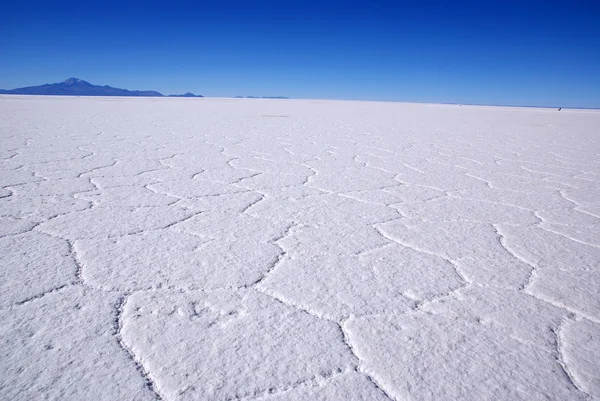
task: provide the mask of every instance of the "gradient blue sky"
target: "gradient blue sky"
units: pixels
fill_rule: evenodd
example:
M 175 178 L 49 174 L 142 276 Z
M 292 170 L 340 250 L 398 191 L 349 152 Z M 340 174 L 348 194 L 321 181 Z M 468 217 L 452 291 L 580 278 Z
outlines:
M 183 2 L 179 1 L 146 2 L 108 1 L 92 3 L 81 1 L 54 2 L 4 0 L 0 5 L 0 88 L 7 89 L 62 81 L 69 77 L 77 77 L 98 84 L 134 89 L 154 89 L 166 94 L 190 91 L 208 96 L 258 95 L 263 96 L 281 95 L 302 98 L 386 100 L 425 102 L 600 107 L 600 1 L 563 0 L 481 1 L 315 1 L 311 0 Z

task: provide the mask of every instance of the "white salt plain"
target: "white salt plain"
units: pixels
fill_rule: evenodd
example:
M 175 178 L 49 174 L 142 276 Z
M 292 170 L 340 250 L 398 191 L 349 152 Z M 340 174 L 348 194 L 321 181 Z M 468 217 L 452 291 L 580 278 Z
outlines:
M 600 111 L 303 100 L 83 98 L 2 96 L 0 100 L 0 400 L 600 400 Z

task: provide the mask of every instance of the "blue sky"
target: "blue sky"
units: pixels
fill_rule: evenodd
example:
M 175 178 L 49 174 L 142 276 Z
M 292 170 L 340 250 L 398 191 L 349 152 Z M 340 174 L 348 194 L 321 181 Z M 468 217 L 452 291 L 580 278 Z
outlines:
M 77 77 L 98 84 L 135 89 L 154 89 L 166 94 L 190 91 L 208 96 L 279 95 L 301 98 L 357 99 L 427 102 L 600 107 L 600 1 L 563 0 L 481 1 L 315 1 L 311 0 L 182 2 L 178 1 L 147 2 L 110 1 L 92 3 L 84 1 L 47 2 L 5 0 L 0 5 L 0 88 L 7 89 L 62 81 L 69 77 Z

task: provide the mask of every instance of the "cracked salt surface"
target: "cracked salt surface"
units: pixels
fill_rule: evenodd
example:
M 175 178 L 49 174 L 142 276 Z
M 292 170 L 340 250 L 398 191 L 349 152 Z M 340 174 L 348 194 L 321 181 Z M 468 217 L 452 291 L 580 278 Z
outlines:
M 0 372 L 0 398 L 10 400 L 326 400 L 600 400 L 600 176 L 599 111 L 582 111 L 354 102 L 205 99 L 118 99 L 0 96 Z

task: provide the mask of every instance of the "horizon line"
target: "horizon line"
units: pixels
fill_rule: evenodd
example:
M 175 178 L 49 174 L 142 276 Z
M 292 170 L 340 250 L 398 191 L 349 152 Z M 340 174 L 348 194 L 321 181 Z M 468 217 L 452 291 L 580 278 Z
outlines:
M 56 95 L 48 94 L 44 95 L 32 94 L 22 94 L 0 93 L 0 97 L 5 96 L 44 97 L 60 97 L 71 98 L 75 97 L 96 98 L 106 98 L 143 99 L 147 98 L 156 99 L 184 99 L 201 101 L 207 99 L 251 100 L 291 101 L 296 100 L 323 101 L 362 102 L 385 103 L 396 103 L 426 105 L 466 106 L 477 107 L 499 107 L 524 108 L 582 110 L 600 110 L 600 107 L 567 106 L 537 105 L 501 104 L 469 103 L 449 102 L 404 101 L 406 100 L 350 99 L 320 98 L 299 98 L 284 96 L 245 96 L 241 97 L 237 96 L 213 96 L 201 95 L 201 97 L 175 97 L 167 95 L 159 96 L 107 96 L 85 95 Z

